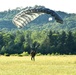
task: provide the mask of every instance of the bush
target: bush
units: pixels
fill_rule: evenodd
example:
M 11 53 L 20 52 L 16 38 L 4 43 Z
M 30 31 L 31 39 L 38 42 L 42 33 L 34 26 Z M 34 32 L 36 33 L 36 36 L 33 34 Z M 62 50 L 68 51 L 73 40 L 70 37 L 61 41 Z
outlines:
M 41 53 L 37 53 L 36 56 L 41 56 L 42 54 Z
M 11 56 L 19 56 L 19 54 L 11 54 Z
M 54 56 L 56 54 L 53 53 L 50 55 Z
M 28 52 L 24 52 L 21 54 L 20 55 L 24 56 L 28 56 L 29 55 Z
M 11 56 L 7 53 L 4 53 L 4 56 Z
M 60 55 L 60 53 L 56 53 L 58 52 L 50 54 L 53 56 L 56 55 Z
M 52 54 L 49 54 L 51 53 L 47 54 L 49 56 Z
M 61 54 L 56 52 L 55 55 L 59 55 Z

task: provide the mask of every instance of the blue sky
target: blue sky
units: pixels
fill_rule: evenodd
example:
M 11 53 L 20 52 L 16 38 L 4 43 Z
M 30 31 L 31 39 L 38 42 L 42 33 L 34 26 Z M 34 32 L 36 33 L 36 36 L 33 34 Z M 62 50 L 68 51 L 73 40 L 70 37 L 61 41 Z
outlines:
M 53 10 L 59 11 L 63 11 L 69 13 L 76 13 L 76 0 L 0 0 L 0 11 L 2 11 L 10 9 L 14 9 L 18 7 L 25 7 L 29 6 L 40 5 L 44 6 Z

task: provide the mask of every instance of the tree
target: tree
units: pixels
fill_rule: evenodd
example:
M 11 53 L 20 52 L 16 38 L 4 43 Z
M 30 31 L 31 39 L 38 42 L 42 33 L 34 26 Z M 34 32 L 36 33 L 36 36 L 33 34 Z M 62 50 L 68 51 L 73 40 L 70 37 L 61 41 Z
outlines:
M 75 46 L 74 39 L 73 35 L 71 31 L 69 31 L 67 37 L 66 41 L 66 45 L 67 49 L 66 48 L 66 53 L 73 53 L 74 48 Z
M 66 31 L 62 31 L 61 35 L 59 37 L 59 42 L 60 40 L 58 47 L 59 45 L 59 52 L 62 54 L 64 54 L 66 49 L 66 42 L 67 36 L 65 32 Z
M 0 51 L 1 49 L 4 44 L 3 39 L 3 35 L 1 31 L 0 34 Z
M 2 54 L 6 53 L 6 47 L 4 45 L 1 49 L 0 54 Z

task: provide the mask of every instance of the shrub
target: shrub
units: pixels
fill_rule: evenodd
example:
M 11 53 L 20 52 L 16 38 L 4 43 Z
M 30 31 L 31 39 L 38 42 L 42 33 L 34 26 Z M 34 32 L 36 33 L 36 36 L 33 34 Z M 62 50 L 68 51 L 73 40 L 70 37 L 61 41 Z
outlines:
M 41 56 L 42 54 L 41 53 L 37 53 L 36 56 Z
M 60 53 L 56 53 L 58 52 L 50 54 L 53 56 L 56 55 L 60 55 Z
M 60 54 L 56 52 L 55 55 L 60 55 Z
M 56 54 L 53 53 L 50 55 L 54 56 Z
M 11 56 L 7 53 L 4 53 L 4 56 Z
M 47 54 L 49 56 L 52 54 L 49 54 L 51 53 Z
M 29 55 L 28 52 L 24 52 L 21 54 L 20 55 L 24 56 L 28 56 Z
M 19 54 L 11 54 L 11 56 L 19 56 Z

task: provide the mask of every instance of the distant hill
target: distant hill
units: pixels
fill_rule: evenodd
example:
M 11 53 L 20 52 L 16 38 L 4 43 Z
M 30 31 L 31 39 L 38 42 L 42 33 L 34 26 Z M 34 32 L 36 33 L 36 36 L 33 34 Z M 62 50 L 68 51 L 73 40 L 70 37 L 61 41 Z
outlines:
M 47 19 L 52 16 L 45 14 L 40 16 L 36 19 L 23 28 L 23 29 L 30 30 L 51 30 L 49 29 L 53 30 L 62 31 L 62 30 L 67 31 L 69 30 L 74 31 L 76 30 L 76 14 L 70 14 L 63 12 L 59 11 L 55 11 L 63 18 L 64 22 L 63 24 L 60 24 L 55 21 L 53 17 L 53 19 L 54 20 L 50 21 Z M 22 9 L 17 8 L 17 9 L 5 11 L 4 12 L 0 12 L 0 29 L 5 28 L 10 29 L 8 30 L 12 29 L 16 28 L 14 29 L 18 28 L 14 25 L 13 26 L 12 19 L 16 14 L 22 10 Z

